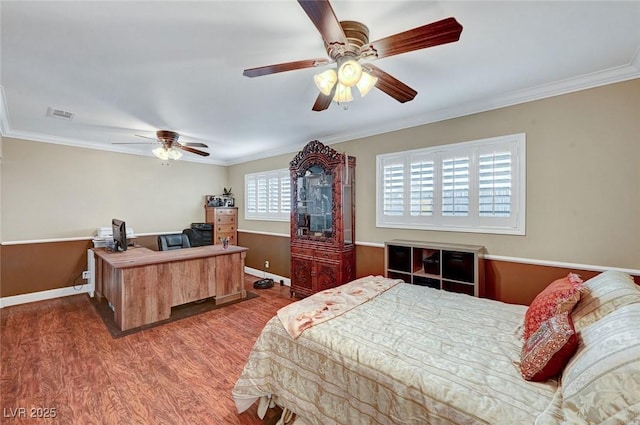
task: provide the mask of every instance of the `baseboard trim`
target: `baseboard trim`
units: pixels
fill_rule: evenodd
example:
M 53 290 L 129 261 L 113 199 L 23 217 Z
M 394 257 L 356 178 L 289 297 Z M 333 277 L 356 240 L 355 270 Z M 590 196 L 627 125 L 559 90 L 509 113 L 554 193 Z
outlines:
M 53 299 L 68 296 L 86 293 L 93 297 L 93 292 L 88 284 L 84 284 L 79 287 L 67 287 L 24 294 L 0 298 L 0 309 L 6 307 L 22 304 Z
M 246 274 L 247 274 L 261 278 L 270 278 L 274 280 L 274 282 L 278 282 L 282 281 L 285 286 L 290 286 L 291 284 L 290 278 L 285 277 L 278 275 L 266 272 L 265 271 L 245 266 L 244 270 Z

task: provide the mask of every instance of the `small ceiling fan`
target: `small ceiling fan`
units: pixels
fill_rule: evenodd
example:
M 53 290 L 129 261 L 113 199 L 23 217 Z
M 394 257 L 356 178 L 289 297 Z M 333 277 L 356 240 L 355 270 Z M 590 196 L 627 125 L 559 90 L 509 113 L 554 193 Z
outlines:
M 207 145 L 199 142 L 193 143 L 182 143 L 178 142 L 180 135 L 176 132 L 165 130 L 157 130 L 155 139 L 151 137 L 136 134 L 135 136 L 151 140 L 162 145 L 152 150 L 153 154 L 157 157 L 164 160 L 171 159 L 179 159 L 182 155 L 181 150 L 203 156 L 209 156 L 209 153 L 195 148 L 208 148 Z M 115 144 L 149 144 L 153 142 L 121 142 L 119 143 L 112 143 Z
M 333 100 L 339 103 L 353 100 L 351 89 L 355 85 L 364 97 L 374 86 L 402 103 L 413 100 L 417 94 L 415 90 L 369 62 L 373 60 L 444 44 L 458 41 L 463 27 L 452 17 L 428 24 L 374 41 L 369 43 L 369 31 L 366 25 L 355 21 L 338 21 L 329 0 L 297 0 L 321 34 L 329 59 L 323 58 L 310 59 L 252 68 L 244 70 L 243 76 L 254 77 L 336 63 L 337 69 L 329 69 L 313 77 L 320 93 L 312 109 L 316 111 L 322 111 L 328 108 Z

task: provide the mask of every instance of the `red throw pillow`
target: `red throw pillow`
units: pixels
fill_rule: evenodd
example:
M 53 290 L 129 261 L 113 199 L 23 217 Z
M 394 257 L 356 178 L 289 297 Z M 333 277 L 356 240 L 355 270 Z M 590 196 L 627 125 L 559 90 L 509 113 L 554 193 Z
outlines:
M 541 324 L 553 316 L 565 312 L 571 312 L 580 298 L 580 292 L 583 282 L 579 275 L 571 273 L 566 277 L 555 281 L 550 284 L 541 292 L 537 295 L 527 310 L 525 315 L 524 332 L 524 339 L 527 340 L 531 335 L 537 331 Z
M 524 379 L 534 381 L 544 381 L 560 373 L 575 353 L 578 347 L 578 339 L 572 321 L 570 312 L 564 312 L 545 321 L 539 328 L 524 344 L 521 355 L 521 372 Z

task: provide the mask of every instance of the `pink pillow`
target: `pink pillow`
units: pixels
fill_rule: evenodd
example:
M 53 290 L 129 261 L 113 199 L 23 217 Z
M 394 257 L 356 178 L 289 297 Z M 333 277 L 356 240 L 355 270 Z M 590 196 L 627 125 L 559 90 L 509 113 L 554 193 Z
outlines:
M 524 344 L 521 355 L 521 372 L 524 379 L 534 381 L 544 381 L 560 373 L 575 353 L 578 347 L 578 339 L 572 321 L 570 312 L 564 312 L 552 317 L 541 324 L 539 328 Z
M 551 283 L 541 292 L 537 295 L 527 310 L 525 315 L 524 332 L 524 339 L 527 340 L 531 335 L 537 331 L 541 324 L 553 316 L 565 312 L 571 312 L 580 298 L 580 292 L 583 282 L 579 275 L 570 273 L 565 278 L 559 279 Z

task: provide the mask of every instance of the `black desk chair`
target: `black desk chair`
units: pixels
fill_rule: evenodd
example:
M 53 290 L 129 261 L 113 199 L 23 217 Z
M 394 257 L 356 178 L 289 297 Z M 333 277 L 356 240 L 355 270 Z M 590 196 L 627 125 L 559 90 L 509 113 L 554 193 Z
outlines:
M 158 235 L 158 249 L 161 251 L 173 250 L 174 249 L 190 248 L 191 246 L 189 239 L 187 235 L 183 233 L 179 234 L 174 234 Z

